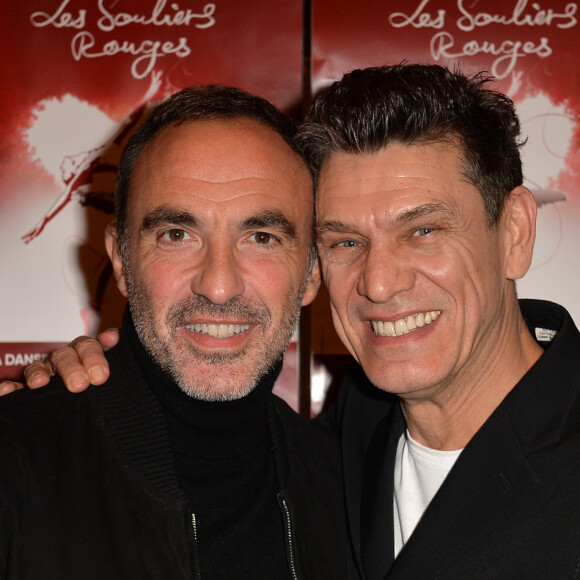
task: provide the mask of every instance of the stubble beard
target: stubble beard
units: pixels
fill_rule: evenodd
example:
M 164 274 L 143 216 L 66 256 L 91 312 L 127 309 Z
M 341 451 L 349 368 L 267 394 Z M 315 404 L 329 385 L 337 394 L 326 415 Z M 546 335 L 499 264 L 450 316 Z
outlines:
M 224 401 L 240 399 L 249 394 L 283 354 L 292 338 L 297 323 L 304 289 L 297 293 L 294 287 L 290 288 L 283 309 L 282 323 L 273 336 L 267 336 L 272 324 L 272 314 L 263 304 L 248 301 L 238 296 L 223 304 L 215 304 L 203 296 L 195 295 L 171 307 L 164 321 L 165 336 L 159 332 L 148 293 L 144 287 L 135 283 L 132 277 L 127 274 L 130 307 L 136 331 L 144 347 L 162 370 L 169 374 L 183 392 L 196 399 L 207 401 Z M 233 352 L 206 352 L 189 342 L 181 343 L 176 339 L 178 330 L 195 317 L 199 319 L 227 319 L 242 320 L 256 326 L 251 343 Z M 243 372 L 235 371 L 242 366 Z

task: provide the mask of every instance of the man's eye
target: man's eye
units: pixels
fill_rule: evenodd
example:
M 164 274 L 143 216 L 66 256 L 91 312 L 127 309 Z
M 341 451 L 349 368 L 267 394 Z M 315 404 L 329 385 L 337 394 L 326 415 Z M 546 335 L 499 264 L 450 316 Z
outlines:
M 435 228 L 431 227 L 422 227 L 414 231 L 414 235 L 415 237 L 419 237 L 427 235 L 435 231 Z
M 353 240 L 344 240 L 334 244 L 335 247 L 346 248 L 352 248 L 360 246 L 360 243 Z
M 250 239 L 257 243 L 261 245 L 269 245 L 279 241 L 277 237 L 270 233 L 266 232 L 257 232 L 252 235 Z
M 173 228 L 164 232 L 163 237 L 167 240 L 171 242 L 181 242 L 187 239 L 189 235 L 184 229 Z

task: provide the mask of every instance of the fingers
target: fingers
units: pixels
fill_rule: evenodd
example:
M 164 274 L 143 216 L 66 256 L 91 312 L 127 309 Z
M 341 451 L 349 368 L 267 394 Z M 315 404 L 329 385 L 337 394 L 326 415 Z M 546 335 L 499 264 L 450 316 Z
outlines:
M 103 352 L 103 346 L 95 339 L 84 337 L 79 337 L 70 343 L 68 347 L 61 348 L 53 353 L 50 358 L 50 362 L 55 372 L 61 376 L 68 389 L 72 392 L 78 392 L 86 389 L 90 384 L 97 385 L 104 383 L 109 375 L 109 368 Z M 109 342 L 113 342 L 114 338 L 109 337 Z
M 25 387 L 22 383 L 11 381 L 2 381 L 0 384 L 0 396 L 2 396 L 23 388 Z
M 105 352 L 117 344 L 119 340 L 119 333 L 118 329 L 112 328 L 113 329 L 108 329 L 99 334 L 98 339 L 103 348 Z
M 48 361 L 37 360 L 24 369 L 24 375 L 27 387 L 33 389 L 45 386 L 50 381 L 50 377 L 54 374 L 50 362 Z
M 119 340 L 119 333 L 117 329 L 109 329 L 99 335 L 98 340 L 86 337 L 79 337 L 73 341 L 66 347 L 54 351 L 46 361 L 37 360 L 24 370 L 26 385 L 12 381 L 4 381 L 0 383 L 0 396 L 13 392 L 26 386 L 32 389 L 42 387 L 49 383 L 51 376 L 57 374 L 61 376 L 67 388 L 72 392 L 79 392 L 85 390 L 90 384 L 97 385 L 104 383 L 109 378 L 109 367 L 103 353 L 116 345 Z
M 78 392 L 86 389 L 90 383 L 90 377 L 80 360 L 75 349 L 70 346 L 66 346 L 53 352 L 50 356 L 50 361 L 56 374 L 60 375 L 68 390 L 72 392 Z

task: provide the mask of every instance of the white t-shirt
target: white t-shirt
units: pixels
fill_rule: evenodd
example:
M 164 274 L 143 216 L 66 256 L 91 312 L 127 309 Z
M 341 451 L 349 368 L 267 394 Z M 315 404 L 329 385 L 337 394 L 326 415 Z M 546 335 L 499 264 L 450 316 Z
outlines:
M 411 535 L 428 505 L 436 493 L 459 456 L 462 450 L 442 451 L 426 447 L 413 440 L 407 430 L 401 437 L 398 444 L 395 463 L 394 480 L 394 532 L 395 554 L 396 557 Z

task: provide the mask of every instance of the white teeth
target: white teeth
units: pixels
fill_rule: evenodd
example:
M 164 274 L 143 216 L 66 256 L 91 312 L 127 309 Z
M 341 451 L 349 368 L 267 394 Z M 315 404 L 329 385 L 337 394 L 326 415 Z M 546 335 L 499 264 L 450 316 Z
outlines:
M 423 312 L 400 319 L 393 322 L 387 321 L 371 321 L 372 328 L 376 336 L 399 336 L 403 335 L 430 324 L 437 319 L 441 312 L 440 310 L 434 311 Z
M 191 332 L 195 332 L 207 335 L 216 338 L 228 338 L 240 333 L 247 331 L 250 327 L 250 325 L 243 325 L 207 323 L 198 323 L 191 325 L 186 325 L 186 328 Z
M 399 336 L 405 334 L 407 331 L 407 324 L 405 319 L 400 319 L 395 322 L 395 327 L 396 335 Z
M 386 321 L 388 322 L 383 322 L 384 327 L 385 331 L 385 335 L 390 336 L 396 336 L 396 332 L 395 325 L 391 322 Z

